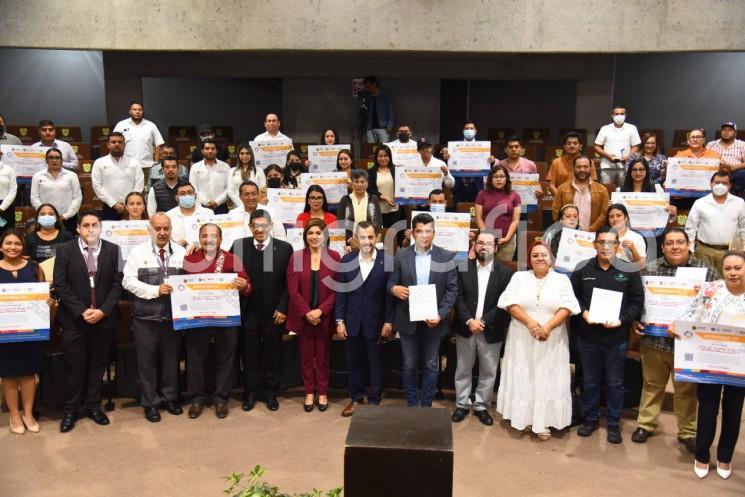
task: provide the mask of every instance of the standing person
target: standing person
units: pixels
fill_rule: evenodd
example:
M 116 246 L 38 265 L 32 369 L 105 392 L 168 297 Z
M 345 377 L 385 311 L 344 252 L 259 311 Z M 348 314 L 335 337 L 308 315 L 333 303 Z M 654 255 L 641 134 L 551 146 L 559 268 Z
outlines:
M 697 128 L 689 131 L 687 140 L 688 148 L 677 152 L 675 157 L 690 158 L 695 158 L 718 159 L 721 166 L 721 156 L 719 152 L 705 147 L 705 130 L 702 128 Z
M 745 200 L 730 193 L 732 181 L 729 173 L 720 171 L 713 174 L 711 180 L 712 193 L 698 199 L 693 204 L 686 221 L 685 229 L 691 243 L 691 250 L 696 254 L 697 258 L 705 262 L 720 272 L 722 268 L 721 264 L 724 253 L 735 243 L 745 244 Z
M 649 162 L 645 159 L 639 159 L 634 156 L 628 161 L 624 181 L 620 188 L 620 192 L 639 192 L 652 193 L 656 191 L 655 187 L 651 180 Z
M 629 160 L 630 156 L 638 151 L 641 141 L 636 126 L 625 122 L 626 118 L 626 108 L 616 105 L 612 110 L 612 123 L 603 126 L 596 137 L 594 149 L 596 153 L 602 157 L 601 164 L 601 183 L 614 183 L 618 185 L 622 183 L 624 174 L 623 165 Z
M 171 242 L 171 220 L 161 211 L 150 217 L 150 240 L 133 248 L 129 255 L 123 271 L 123 288 L 129 292 L 132 316 L 132 329 L 137 357 L 137 366 L 141 389 L 140 403 L 144 410 L 146 419 L 151 422 L 160 422 L 159 408 L 165 409 L 174 416 L 184 413 L 178 402 L 179 393 L 178 376 L 182 333 L 173 330 L 170 294 L 174 289 L 167 281 L 168 277 L 182 272 L 185 249 L 179 245 Z
M 99 158 L 94 162 L 91 173 L 91 178 L 93 189 L 96 195 L 103 203 L 102 216 L 104 220 L 120 220 L 125 211 L 124 202 L 126 195 L 133 191 L 142 191 L 144 186 L 144 177 L 141 164 L 138 160 L 124 155 L 125 149 L 124 135 L 117 131 L 110 133 L 107 143 L 109 154 Z
M 337 132 L 332 128 L 328 128 L 323 131 L 319 144 L 324 145 L 335 145 L 340 143 Z
M 201 145 L 204 159 L 192 165 L 189 176 L 189 181 L 195 188 L 199 204 L 212 210 L 217 214 L 224 214 L 228 212 L 227 204 L 228 196 L 228 180 L 230 173 L 230 165 L 216 158 L 217 149 L 214 140 L 204 140 Z
M 556 196 L 559 186 L 574 179 L 574 160 L 582 154 L 583 140 L 582 135 L 574 131 L 570 131 L 564 136 L 562 146 L 562 154 L 551 162 L 546 179 L 549 183 L 549 189 L 552 195 Z M 591 167 L 590 173 L 592 181 L 597 181 L 597 174 L 595 168 Z
M 292 150 L 286 154 L 286 163 L 283 172 L 283 180 L 282 182 L 283 188 L 298 189 L 300 186 L 300 175 L 304 172 L 306 172 L 299 152 Z
M 151 183 L 151 187 L 148 192 L 147 203 L 147 212 L 151 216 L 158 212 L 166 212 L 178 206 L 178 202 L 176 196 L 177 189 L 181 184 L 188 183 L 188 179 L 184 180 L 179 174 L 180 168 L 178 162 L 174 156 L 163 156 L 160 166 L 152 166 L 162 168 L 162 177 L 156 181 Z
M 647 252 L 646 242 L 641 235 L 629 227 L 629 216 L 626 207 L 622 204 L 612 204 L 608 210 L 608 222 L 617 233 L 619 242 L 617 254 L 617 258 L 621 261 L 635 264 L 634 268 L 639 268 L 643 266 L 646 260 Z M 631 266 L 627 270 L 633 270 Z
M 486 181 L 485 188 L 477 195 L 475 208 L 477 225 L 479 229 L 494 229 L 500 233 L 497 242 L 500 246 L 496 256 L 499 261 L 511 261 L 516 251 L 516 234 L 520 219 L 521 201 L 519 194 L 511 189 L 510 174 L 505 166 L 497 164 L 491 170 Z
M 273 216 L 272 210 L 266 205 L 259 203 L 260 194 L 260 190 L 257 184 L 251 181 L 247 181 L 240 185 L 239 190 L 239 197 L 242 202 L 228 213 L 231 219 L 243 221 L 245 236 L 251 236 L 251 223 L 250 218 L 253 212 L 260 209 L 265 211 Z M 286 239 L 286 231 L 281 223 L 277 223 L 273 227 L 272 235 L 281 240 Z
M 609 205 L 609 197 L 607 189 L 601 184 L 591 179 L 592 166 L 588 157 L 579 156 L 574 159 L 574 176 L 572 181 L 566 182 L 559 187 L 554 197 L 552 209 L 554 221 L 558 220 L 558 214 L 561 207 L 567 204 L 573 204 L 577 206 L 579 211 L 579 229 L 591 232 L 595 232 L 606 223 L 607 215 L 607 209 Z
M 364 221 L 372 222 L 379 229 L 383 228 L 383 222 L 379 199 L 376 195 L 368 193 L 369 185 L 369 178 L 368 171 L 361 169 L 354 169 L 351 174 L 352 184 L 352 192 L 341 199 L 337 210 L 337 218 L 343 225 L 346 230 L 346 237 L 349 242 L 353 232 L 349 225 L 351 223 L 355 224 Z
M 41 120 L 38 125 L 39 133 L 41 140 L 33 144 L 34 147 L 48 147 L 57 149 L 62 157 L 61 166 L 70 171 L 77 171 L 79 167 L 78 158 L 70 144 L 62 140 L 56 140 L 56 129 L 52 120 Z
M 732 174 L 733 187 L 740 195 L 745 189 L 745 141 L 737 139 L 737 124 L 733 121 L 729 121 L 721 124 L 720 129 L 720 139 L 707 143 L 706 148 L 715 151 L 721 155 L 721 165 L 725 168 Z
M 261 141 L 285 139 L 291 139 L 280 131 L 281 123 L 279 113 L 271 112 L 266 114 L 264 123 L 265 131 L 255 137 L 253 141 Z
M 579 217 L 579 211 L 576 205 L 572 204 L 565 204 L 559 211 L 558 218 L 558 223 L 551 226 L 543 235 L 543 240 L 547 246 L 551 249 L 552 258 L 556 259 L 563 231 L 563 228 L 578 229 Z
M 643 386 L 637 421 L 638 425 L 632 436 L 632 442 L 645 443 L 658 427 L 657 419 L 662 407 L 667 386 L 674 371 L 674 342 L 672 338 L 647 335 L 643 334 L 644 326 L 636 320 L 631 327 L 637 335 L 641 335 L 640 354 L 642 365 Z M 690 253 L 688 236 L 679 226 L 667 229 L 662 238 L 662 256 L 646 265 L 641 271 L 641 276 L 656 276 L 675 277 L 679 267 L 706 268 L 705 281 L 710 282 L 718 278 L 718 273 Z M 696 419 L 697 402 L 696 397 L 696 383 L 676 382 L 673 374 L 673 409 L 677 419 L 678 441 L 690 452 L 695 453 Z
M 439 368 L 438 364 L 440 341 L 448 332 L 450 312 L 456 301 L 458 290 L 458 284 L 454 254 L 433 244 L 435 234 L 434 219 L 429 214 L 423 213 L 414 217 L 411 223 L 415 245 L 400 249 L 395 255 L 393 271 L 388 279 L 387 288 L 389 292 L 396 300 L 395 318 L 394 325 L 400 336 L 403 359 L 402 377 L 408 407 L 431 407 L 435 392 Z M 409 301 L 409 286 L 434 284 L 436 288 L 438 317 L 423 321 L 410 322 Z M 418 370 L 421 362 L 422 368 L 422 381 L 421 396 L 418 383 Z
M 129 107 L 129 118 L 123 120 L 117 123 L 112 133 L 121 133 L 126 141 L 126 147 L 124 151 L 124 156 L 140 164 L 144 168 L 150 168 L 155 161 L 153 155 L 153 151 L 156 150 L 156 161 L 158 148 L 165 143 L 156 125 L 152 122 L 144 118 L 144 107 L 142 103 L 137 101 L 132 101 Z
M 710 449 L 715 437 L 717 416 L 721 405 L 722 416 L 721 431 L 717 449 L 717 472 L 721 478 L 727 479 L 731 476 L 732 466 L 732 459 L 739 434 L 745 393 L 745 387 L 706 383 L 699 383 L 697 387 L 698 409 L 694 471 L 699 478 L 703 478 L 709 473 Z M 679 320 L 718 324 L 742 327 L 745 320 L 745 255 L 740 252 L 729 251 L 723 256 L 723 271 L 724 279 L 704 284 L 699 294 Z M 670 334 L 677 337 L 674 324 L 667 329 Z
M 236 166 L 230 172 L 228 180 L 228 196 L 232 203 L 234 208 L 241 206 L 242 203 L 240 198 L 239 189 L 243 183 L 250 181 L 258 185 L 260 191 L 266 188 L 266 179 L 263 170 L 255 166 L 254 154 L 251 146 L 247 143 L 243 143 L 238 146 L 238 160 Z
M 345 343 L 349 380 L 348 388 L 351 400 L 341 413 L 343 417 L 352 416 L 356 405 L 368 403 L 374 405 L 379 404 L 382 396 L 383 380 L 382 345 L 384 340 L 391 336 L 395 302 L 386 289 L 387 275 L 384 264 L 385 254 L 375 248 L 379 228 L 369 221 L 362 221 L 355 227 L 355 235 L 359 249 L 344 256 L 342 262 L 349 271 L 340 271 L 338 280 L 341 288 L 336 295 L 335 307 L 336 333 Z M 367 396 L 364 380 L 366 368 L 370 381 L 370 390 Z
M 394 111 L 393 98 L 391 94 L 380 87 L 377 77 L 373 75 L 369 75 L 362 80 L 366 95 L 364 96 L 366 108 L 366 142 L 382 144 L 388 142 L 394 126 Z
M 433 156 L 432 151 L 432 145 L 427 138 L 420 138 L 417 142 L 417 147 L 422 163 L 426 167 L 437 167 L 443 172 L 443 182 L 442 184 L 443 188 L 453 188 L 455 181 L 449 170 L 447 164 L 439 159 Z
M 475 244 L 476 258 L 469 261 L 467 272 L 458 272 L 458 295 L 455 306 L 456 314 L 456 336 L 457 366 L 455 374 L 456 407 L 451 418 L 453 422 L 460 422 L 469 414 L 472 407 L 480 422 L 488 426 L 493 425 L 493 419 L 488 412 L 492 400 L 501 350 L 509 321 L 509 315 L 496 307 L 500 297 L 508 286 L 512 272 L 494 259 L 498 248 L 497 237 L 493 232 L 483 231 L 478 234 Z M 475 394 L 475 400 L 471 402 L 473 368 L 477 358 L 479 366 L 478 383 Z
M 205 368 L 210 345 L 214 340 L 215 348 L 215 390 L 212 395 L 216 416 L 221 419 L 225 418 L 229 412 L 228 404 L 238 339 L 238 331 L 236 327 L 207 327 L 186 330 L 185 345 L 187 357 L 187 386 L 192 395 L 191 404 L 187 414 L 190 419 L 196 419 L 201 415 L 208 397 L 205 376 Z M 250 295 L 252 289 L 250 280 L 243 267 L 241 261 L 232 254 L 221 249 L 222 237 L 221 229 L 216 224 L 206 223 L 199 228 L 199 249 L 184 258 L 183 269 L 185 274 L 237 273 L 232 283 L 243 297 Z
M 79 409 L 82 402 L 86 406 L 87 416 L 99 425 L 109 425 L 109 419 L 100 407 L 103 376 L 108 364 L 109 355 L 119 314 L 118 304 L 122 291 L 122 259 L 119 247 L 100 238 L 101 230 L 101 219 L 95 211 L 87 211 L 80 215 L 77 229 L 79 238 L 57 246 L 54 274 L 55 291 L 60 303 L 57 317 L 64 331 L 62 335 L 62 346 L 66 368 L 67 397 L 64 404 L 64 413 L 60 426 L 61 433 L 68 432 L 74 428 L 79 416 Z
M 337 156 L 336 167 L 336 172 L 345 172 L 349 179 L 349 185 L 348 189 L 351 193 L 352 189 L 352 184 L 351 175 L 354 168 L 354 160 L 350 150 L 344 149 L 340 150 Z
M 163 165 L 166 158 L 172 159 L 177 162 L 177 177 L 182 182 L 188 182 L 189 173 L 187 168 L 184 165 L 178 164 L 178 156 L 176 148 L 173 145 L 165 144 L 160 147 L 160 162 L 153 165 L 150 169 L 148 177 L 148 183 L 147 190 L 149 191 L 157 181 L 164 178 L 164 169 Z
M 138 220 L 148 220 L 148 214 L 145 205 L 145 198 L 143 194 L 139 192 L 130 192 L 125 198 L 125 212 L 121 219 L 124 220 L 133 221 Z
M 21 140 L 17 137 L 11 134 L 6 132 L 7 128 L 5 118 L 4 116 L 0 114 L 0 145 L 22 145 Z
M 32 414 L 36 388 L 36 375 L 41 373 L 45 342 L 36 341 L 0 344 L 0 377 L 10 416 L 10 431 L 15 434 L 23 434 L 26 430 L 37 434 L 41 428 Z M 44 274 L 35 262 L 23 258 L 25 246 L 23 236 L 8 229 L 0 237 L 0 248 L 3 253 L 3 258 L 0 262 L 0 284 L 26 283 L 45 282 Z M 18 403 L 20 388 L 24 414 L 21 415 Z
M 276 164 L 271 164 L 264 169 L 265 176 L 267 183 L 267 188 L 281 188 L 283 179 L 283 169 Z
M 172 240 L 183 247 L 187 247 L 190 241 L 186 240 L 188 224 L 193 221 L 195 216 L 210 216 L 214 214 L 212 210 L 203 207 L 196 202 L 196 193 L 194 187 L 190 182 L 177 186 L 176 191 L 176 198 L 178 202 L 178 206 L 166 212 L 171 221 L 171 226 Z
M 15 203 L 18 190 L 18 186 L 14 169 L 0 161 L 0 229 L 13 229 L 15 226 Z M 3 153 L 0 150 L 0 158 Z
M 215 132 L 211 124 L 201 124 L 197 130 L 200 143 L 207 141 L 211 141 L 215 140 Z M 216 156 L 219 160 L 227 163 L 230 158 L 230 153 L 227 148 L 227 147 L 220 143 L 216 143 Z M 201 146 L 196 146 L 192 152 L 190 160 L 191 164 L 199 162 L 204 159 Z
M 57 210 L 51 203 L 40 204 L 36 211 L 36 228 L 34 232 L 28 233 L 25 237 L 25 253 L 29 258 L 37 263 L 41 263 L 48 259 L 55 257 L 56 253 L 56 248 L 59 244 L 70 241 L 74 238 L 71 232 L 65 229 L 63 225 Z
M 54 205 L 68 231 L 74 233 L 77 226 L 78 211 L 82 202 L 82 192 L 77 174 L 62 168 L 63 155 L 57 148 L 49 148 L 46 153 L 45 158 L 47 169 L 36 172 L 31 179 L 30 203 L 37 210 L 42 204 L 47 203 Z
M 657 136 L 653 133 L 646 133 L 642 136 L 641 145 L 641 150 L 633 154 L 626 163 L 626 177 L 624 180 L 624 185 L 628 184 L 628 174 L 635 163 L 643 163 L 647 169 L 647 179 L 653 185 L 663 185 L 666 174 L 667 160 L 666 156 L 662 154 L 657 140 Z
M 512 318 L 508 332 L 497 400 L 497 410 L 515 429 L 522 430 L 529 426 L 541 441 L 547 441 L 551 436 L 550 428 L 562 429 L 570 425 L 572 417 L 571 378 L 568 337 L 566 319 L 572 314 L 579 314 L 580 308 L 567 276 L 553 271 L 548 246 L 541 242 L 535 242 L 528 251 L 529 270 L 515 273 L 499 299 L 498 306 L 508 311 Z
M 253 292 L 242 299 L 242 314 L 244 393 L 242 409 L 250 412 L 259 398 L 264 398 L 268 409 L 275 412 L 278 408 L 277 393 L 280 383 L 281 342 L 287 316 L 289 297 L 287 287 L 288 264 L 293 251 L 290 244 L 272 236 L 272 218 L 268 210 L 256 209 L 250 215 L 250 225 L 252 236 L 236 240 L 231 250 L 241 261 L 254 286 Z
M 571 276 L 571 282 L 582 312 L 582 319 L 577 320 L 578 345 L 583 371 L 583 383 L 582 398 L 586 419 L 578 429 L 578 436 L 588 437 L 598 428 L 601 381 L 605 375 L 606 398 L 608 407 L 607 418 L 607 442 L 615 444 L 621 443 L 620 416 L 624 398 L 624 365 L 628 344 L 628 326 L 640 317 L 644 300 L 643 286 L 638 272 L 624 272 L 617 268 L 615 263 L 616 251 L 619 244 L 617 233 L 607 225 L 597 230 L 595 238 L 596 257 L 580 263 Z M 595 288 L 623 293 L 623 298 L 618 320 L 601 323 L 591 322 L 589 313 Z
M 335 300 L 335 293 L 331 283 L 336 280 L 336 263 L 341 260 L 336 252 L 328 250 L 324 245 L 324 232 L 326 226 L 321 219 L 311 219 L 305 226 L 303 233 L 304 249 L 293 254 L 287 272 L 287 284 L 289 299 L 287 322 L 287 329 L 297 333 L 299 342 L 302 375 L 305 391 L 304 412 L 311 412 L 316 404 L 322 413 L 328 406 L 329 357 L 331 337 L 333 330 L 333 316 Z
M 323 221 L 326 226 L 336 222 L 337 218 L 333 213 L 329 212 L 329 207 L 324 190 L 320 185 L 310 185 L 306 193 L 306 198 L 304 211 L 297 216 L 296 222 L 296 226 L 302 228 L 312 219 L 319 219 Z
M 475 177 L 459 177 L 455 178 L 455 183 L 453 189 L 453 201 L 455 205 L 462 202 L 474 202 L 478 193 L 483 189 L 484 185 L 483 179 L 480 175 Z M 465 122 L 463 129 L 463 140 L 467 142 L 475 141 L 478 131 L 474 121 L 469 120 Z M 491 165 L 495 163 L 496 159 L 491 155 L 487 161 Z M 449 160 L 443 157 L 443 161 Z M 447 148 L 443 150 L 447 153 Z M 441 154 L 444 152 L 441 149 Z
M 505 167 L 509 172 L 520 173 L 536 173 L 538 172 L 536 164 L 532 161 L 526 158 L 521 155 L 522 147 L 520 140 L 515 134 L 507 138 L 505 142 L 505 150 L 507 157 L 504 159 L 498 162 L 498 164 Z
M 367 194 L 374 195 L 378 198 L 381 210 L 383 227 L 387 228 L 391 226 L 400 219 L 399 207 L 395 201 L 395 165 L 393 164 L 391 150 L 387 145 L 380 145 L 376 153 L 374 166 L 368 170 L 369 177 Z

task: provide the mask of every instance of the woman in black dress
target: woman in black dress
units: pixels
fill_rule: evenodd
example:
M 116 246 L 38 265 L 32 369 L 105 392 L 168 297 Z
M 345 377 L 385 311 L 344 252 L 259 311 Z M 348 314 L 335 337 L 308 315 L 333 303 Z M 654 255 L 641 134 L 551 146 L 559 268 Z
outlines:
M 42 365 L 44 343 L 37 341 L 0 343 L 0 376 L 10 415 L 10 432 L 22 435 L 26 430 L 37 433 L 40 426 L 33 416 L 33 406 L 36 386 L 35 375 L 40 372 Z M 0 248 L 5 256 L 0 262 L 0 284 L 44 282 L 44 275 L 35 262 L 23 258 L 25 242 L 23 237 L 14 231 L 8 230 L 0 236 Z M 18 391 L 20 385 L 24 413 L 21 415 L 18 400 Z
M 36 212 L 36 227 L 35 231 L 26 235 L 25 240 L 25 254 L 38 264 L 56 256 L 56 245 L 72 240 L 75 237 L 69 231 L 65 230 L 57 210 L 52 204 L 46 203 L 40 205 Z

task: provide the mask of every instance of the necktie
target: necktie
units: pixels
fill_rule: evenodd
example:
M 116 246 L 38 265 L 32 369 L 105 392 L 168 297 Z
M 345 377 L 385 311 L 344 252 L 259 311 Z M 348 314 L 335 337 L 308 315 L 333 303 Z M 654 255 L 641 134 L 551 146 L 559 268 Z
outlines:
M 86 247 L 87 254 L 86 257 L 86 265 L 90 280 L 91 296 L 91 307 L 96 308 L 96 298 L 94 284 L 96 274 L 97 270 L 96 263 L 94 255 L 94 248 L 89 246 L 90 247 Z
M 165 251 L 162 247 L 159 251 L 159 255 L 160 255 L 161 262 L 165 262 Z
M 256 247 L 259 252 L 262 252 L 264 248 L 264 244 L 262 242 L 258 242 Z

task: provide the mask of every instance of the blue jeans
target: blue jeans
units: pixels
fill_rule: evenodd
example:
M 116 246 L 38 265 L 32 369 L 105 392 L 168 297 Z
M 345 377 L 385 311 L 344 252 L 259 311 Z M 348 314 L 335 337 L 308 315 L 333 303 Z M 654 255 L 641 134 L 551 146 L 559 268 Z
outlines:
M 400 334 L 400 340 L 403 358 L 402 379 L 408 407 L 431 407 L 437 384 L 439 352 L 441 337 L 435 336 L 433 331 L 420 324 L 414 334 Z M 420 399 L 418 384 L 418 369 L 421 357 L 422 367 L 422 386 Z
M 607 407 L 607 423 L 609 427 L 619 426 L 621 410 L 624 402 L 624 366 L 628 343 L 624 342 L 620 344 L 602 345 L 589 342 L 579 338 L 578 345 L 583 372 L 583 385 L 582 400 L 587 422 L 597 423 L 599 419 L 599 406 L 601 382 L 604 372 L 605 376 Z

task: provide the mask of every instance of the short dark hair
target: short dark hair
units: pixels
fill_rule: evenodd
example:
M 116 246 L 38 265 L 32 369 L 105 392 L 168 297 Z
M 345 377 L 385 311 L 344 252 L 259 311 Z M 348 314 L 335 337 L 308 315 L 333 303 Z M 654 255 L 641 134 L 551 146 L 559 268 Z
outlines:
M 103 220 L 101 216 L 97 211 L 93 210 L 86 210 L 79 215 L 78 222 L 78 226 L 80 226 L 84 218 L 90 216 L 96 217 L 99 223 Z
M 729 250 L 723 255 L 722 260 L 722 268 L 723 266 L 723 261 L 728 257 L 729 257 L 733 256 L 738 257 L 745 262 L 745 253 L 739 251 L 733 250 Z
M 200 150 L 204 150 L 205 146 L 205 145 L 210 144 L 214 145 L 217 149 L 217 143 L 212 139 L 207 139 L 203 140 L 200 146 Z
M 54 123 L 50 120 L 40 120 L 38 124 L 38 128 L 41 128 L 45 126 L 50 126 L 54 127 Z
M 357 225 L 355 229 L 355 233 L 356 235 L 358 229 L 368 229 L 369 227 L 373 227 L 376 235 L 379 233 L 379 229 L 376 224 L 370 221 L 366 220 L 362 221 L 360 221 Z
M 363 84 L 368 83 L 376 85 L 379 85 L 377 77 L 373 75 L 368 75 L 363 78 Z
M 589 161 L 590 162 L 590 166 L 592 166 L 592 162 L 590 158 L 584 155 L 579 155 L 574 159 L 573 164 L 573 168 L 576 167 L 576 164 L 578 160 L 584 159 Z
M 724 177 L 728 178 L 728 179 L 731 185 L 732 181 L 732 177 L 731 173 L 722 170 L 718 170 L 711 176 L 710 183 L 713 182 L 716 177 L 724 178 Z
M 474 120 L 468 119 L 470 120 L 466 120 L 463 126 L 465 129 L 465 126 L 469 124 L 473 124 L 474 127 L 478 127 L 477 126 Z
M 270 115 L 274 115 L 276 116 L 278 121 L 282 121 L 281 120 L 280 116 L 278 112 L 270 111 L 271 112 L 267 112 L 267 113 L 265 116 L 265 120 Z
M 256 209 L 250 214 L 249 221 L 252 224 L 254 220 L 259 218 L 263 218 L 267 219 L 270 223 L 272 223 L 272 219 L 270 213 L 267 211 L 263 209 Z
M 176 194 L 178 194 L 179 190 L 184 187 L 188 187 L 192 188 L 193 191 L 196 192 L 196 187 L 195 189 L 194 185 L 187 181 L 177 185 L 176 190 Z
M 684 228 L 676 226 L 674 226 L 665 230 L 665 231 L 662 236 L 662 237 L 663 244 L 669 234 L 675 233 L 682 234 L 685 238 L 686 242 L 690 243 L 690 241 L 689 237 Z
M 426 213 L 420 213 L 415 216 L 412 220 L 412 230 L 416 228 L 417 224 L 434 224 L 434 219 L 430 214 Z
M 444 194 L 444 191 L 441 189 L 434 189 L 428 193 L 428 199 L 432 197 L 434 195 L 439 195 Z
M 54 152 L 58 153 L 61 158 L 63 155 L 60 149 L 59 149 L 55 147 L 52 147 L 48 149 L 45 154 L 45 159 L 48 158 L 50 153 Z
M 249 181 L 244 181 L 240 184 L 239 189 L 239 196 L 244 186 L 250 186 L 254 187 L 258 190 L 260 190 L 259 186 L 253 181 L 247 180 Z
M 138 100 L 134 100 L 130 102 L 128 108 L 130 108 L 134 105 L 140 105 L 144 110 L 144 106 L 142 102 Z
M 575 131 L 569 131 L 564 135 L 563 139 L 562 144 L 565 145 L 569 138 L 576 138 L 580 144 L 583 144 L 583 138 L 581 134 Z
M 161 158 L 161 164 L 164 164 L 166 160 L 167 161 L 176 161 L 178 164 L 178 160 L 175 156 L 171 155 L 168 155 Z
M 616 236 L 617 240 L 618 238 L 618 234 L 617 232 L 612 226 L 608 225 L 603 225 L 596 231 L 595 236 L 595 240 L 597 240 L 599 236 L 600 235 L 606 233 L 610 233 Z
M 169 148 L 173 150 L 173 154 L 168 154 L 178 160 L 178 151 L 177 147 L 169 143 L 165 143 L 161 145 L 160 146 L 160 150 L 162 150 L 166 148 Z
M 112 131 L 108 136 L 108 140 L 109 142 L 112 137 L 120 137 L 124 140 L 126 141 L 124 134 L 118 131 Z
M 508 143 L 516 141 L 519 143 L 521 142 L 520 138 L 516 135 L 513 134 L 513 135 L 508 136 L 505 140 L 505 145 L 510 144 Z

